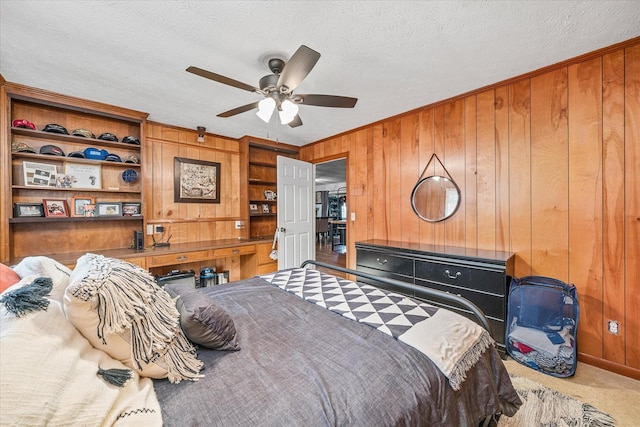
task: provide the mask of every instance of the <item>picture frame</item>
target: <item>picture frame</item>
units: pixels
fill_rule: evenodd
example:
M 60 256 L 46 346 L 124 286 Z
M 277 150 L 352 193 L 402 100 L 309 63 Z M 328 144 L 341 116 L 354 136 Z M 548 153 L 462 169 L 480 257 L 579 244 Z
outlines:
M 97 217 L 118 217 L 122 216 L 122 202 L 96 202 L 96 208 L 95 212 Z
M 71 208 L 71 217 L 85 217 L 85 209 L 86 205 L 91 205 L 95 204 L 95 198 L 82 196 L 78 196 L 76 197 L 72 197 Z
M 262 204 L 262 213 L 265 214 L 271 213 L 270 212 L 270 208 L 269 204 L 264 203 L 266 204 Z
M 127 202 L 122 204 L 122 215 L 125 216 L 141 216 L 142 212 L 141 211 L 141 203 L 133 202 Z
M 65 163 L 65 174 L 67 177 L 67 181 L 70 182 L 71 188 L 84 189 L 102 189 L 101 180 L 101 165 L 82 163 Z
M 259 212 L 258 205 L 255 203 L 250 203 L 249 207 L 250 213 L 257 213 Z
M 24 185 L 32 187 L 46 187 L 55 186 L 57 170 L 56 165 L 40 163 L 28 161 L 23 161 L 23 167 Z
M 95 203 L 91 204 L 88 204 L 84 205 L 84 217 L 96 217 L 96 207 Z
M 206 161 L 175 157 L 174 160 L 174 202 L 185 203 L 220 203 L 220 189 L 221 163 Z
M 43 205 L 45 217 L 69 217 L 69 208 L 66 199 L 43 199 Z
M 14 203 L 14 218 L 31 217 L 45 217 L 43 203 Z

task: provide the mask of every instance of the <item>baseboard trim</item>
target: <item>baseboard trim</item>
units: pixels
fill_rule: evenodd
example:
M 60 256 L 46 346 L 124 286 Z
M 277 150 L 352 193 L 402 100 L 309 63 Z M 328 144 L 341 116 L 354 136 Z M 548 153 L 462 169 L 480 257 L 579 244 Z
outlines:
M 615 373 L 640 381 L 640 369 L 636 369 L 625 365 L 622 365 L 586 354 L 582 353 L 578 353 L 578 361 Z

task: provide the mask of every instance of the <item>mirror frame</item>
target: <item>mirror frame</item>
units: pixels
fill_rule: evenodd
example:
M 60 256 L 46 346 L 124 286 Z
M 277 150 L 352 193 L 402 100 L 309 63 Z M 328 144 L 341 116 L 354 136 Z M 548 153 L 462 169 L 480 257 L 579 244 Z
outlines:
M 457 211 L 461 204 L 461 193 L 460 189 L 457 185 L 453 179 L 439 175 L 432 175 L 419 180 L 416 184 L 411 194 L 411 205 L 413 210 L 419 218 L 429 222 L 440 222 L 445 220 L 449 218 L 454 215 Z M 415 202 L 416 194 L 421 185 L 430 179 L 436 178 L 437 177 L 442 180 L 446 180 L 452 184 L 456 190 L 458 197 L 456 205 L 452 212 L 441 217 L 436 219 L 431 218 L 427 218 L 420 213 L 417 208 Z

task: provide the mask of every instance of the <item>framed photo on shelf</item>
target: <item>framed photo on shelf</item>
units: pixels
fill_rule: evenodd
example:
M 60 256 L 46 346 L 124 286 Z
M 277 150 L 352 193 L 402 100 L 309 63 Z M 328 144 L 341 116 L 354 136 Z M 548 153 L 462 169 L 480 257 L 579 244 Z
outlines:
M 43 203 L 14 203 L 14 218 L 25 217 L 41 217 L 45 216 L 44 213 Z
M 176 157 L 174 159 L 174 202 L 201 203 L 220 203 L 220 163 Z
M 92 205 L 95 203 L 95 199 L 92 197 L 72 197 L 71 208 L 71 217 L 85 217 L 85 205 Z
M 56 180 L 56 166 L 51 164 L 45 164 L 27 161 L 23 161 L 24 186 L 43 187 L 55 186 Z
M 86 189 L 101 189 L 101 165 L 96 165 L 80 163 L 65 163 L 65 173 L 67 181 L 71 184 L 71 188 Z
M 249 205 L 250 213 L 257 213 L 259 212 L 258 205 L 256 203 L 252 203 Z
M 97 202 L 96 205 L 96 216 L 100 217 L 111 216 L 122 216 L 122 202 Z
M 43 199 L 43 204 L 45 217 L 69 217 L 69 209 L 66 200 L 62 199 Z
M 122 204 L 122 212 L 123 216 L 139 216 L 142 214 L 141 211 L 141 203 L 131 203 L 127 202 Z
M 94 204 L 86 204 L 83 206 L 84 212 L 84 217 L 96 217 L 96 205 Z
M 269 204 L 265 204 L 267 203 L 263 204 L 262 205 L 262 213 L 266 214 L 270 213 L 270 208 Z

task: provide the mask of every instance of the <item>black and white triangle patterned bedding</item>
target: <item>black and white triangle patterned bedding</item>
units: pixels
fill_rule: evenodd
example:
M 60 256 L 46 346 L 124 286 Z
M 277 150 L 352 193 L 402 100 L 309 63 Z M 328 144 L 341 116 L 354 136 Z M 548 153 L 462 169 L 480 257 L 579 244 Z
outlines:
M 415 324 L 432 316 L 439 308 L 425 304 L 420 304 L 401 295 L 388 292 L 367 284 L 357 283 L 331 275 L 323 274 L 316 270 L 308 269 L 291 269 L 277 272 L 260 277 L 275 285 L 304 299 L 338 313 L 346 317 L 369 325 L 397 339 Z
M 493 341 L 488 333 L 475 323 L 458 314 L 414 300 L 396 293 L 322 273 L 315 269 L 295 268 L 282 270 L 259 277 L 288 292 L 292 293 L 305 300 L 328 309 L 350 319 L 366 324 L 403 342 L 419 350 L 431 359 L 448 378 L 453 388 L 457 390 L 466 377 L 466 372 L 476 363 L 487 348 L 493 345 Z

